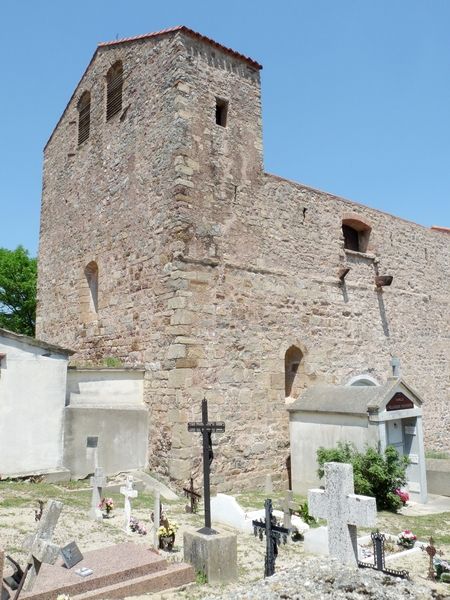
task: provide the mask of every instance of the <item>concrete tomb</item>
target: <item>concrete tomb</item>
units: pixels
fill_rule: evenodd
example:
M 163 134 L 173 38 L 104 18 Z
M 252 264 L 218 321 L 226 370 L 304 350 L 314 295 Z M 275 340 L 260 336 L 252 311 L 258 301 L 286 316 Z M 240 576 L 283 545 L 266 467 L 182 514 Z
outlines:
M 127 534 L 131 533 L 130 525 L 131 517 L 131 498 L 136 498 L 138 495 L 138 491 L 133 488 L 133 478 L 131 475 L 127 475 L 126 481 L 126 485 L 120 488 L 120 492 L 124 497 L 124 530 Z
M 60 594 L 66 594 L 73 598 L 80 598 L 92 600 L 124 598 L 124 597 L 144 594 L 184 585 L 193 581 L 195 574 L 191 566 L 184 563 L 170 564 L 156 552 L 147 548 L 143 545 L 127 542 L 113 546 L 85 552 L 82 560 L 73 568 L 67 570 L 62 559 L 58 559 L 54 565 L 43 565 L 32 592 L 20 594 L 21 600 L 54 600 Z M 88 576 L 79 576 L 82 569 L 92 571 Z
M 90 483 L 92 487 L 91 508 L 90 513 L 90 518 L 94 520 L 103 520 L 103 515 L 101 510 L 100 505 L 102 498 L 102 488 L 106 485 L 107 481 L 102 468 L 96 467 L 94 472 L 94 476 L 90 478 Z
M 383 385 L 351 385 L 345 386 L 319 385 L 308 388 L 298 399 L 287 406 L 290 419 L 290 435 L 293 490 L 298 493 L 304 493 L 310 488 L 319 485 L 317 473 L 317 449 L 322 446 L 328 448 L 335 447 L 338 442 L 351 442 L 362 452 L 366 446 L 378 447 L 382 453 L 388 445 L 394 446 L 401 455 L 408 456 L 411 463 L 407 469 L 407 489 L 418 502 L 427 502 L 426 466 L 424 449 L 422 423 L 422 400 L 402 378 L 392 377 Z
M 358 560 L 357 535 L 357 526 L 372 527 L 376 522 L 376 502 L 374 498 L 354 494 L 353 468 L 350 464 L 334 463 L 325 463 L 325 490 L 315 489 L 308 491 L 308 503 L 309 513 L 316 518 L 325 518 L 328 522 L 328 540 L 329 554 L 346 564 L 357 564 Z

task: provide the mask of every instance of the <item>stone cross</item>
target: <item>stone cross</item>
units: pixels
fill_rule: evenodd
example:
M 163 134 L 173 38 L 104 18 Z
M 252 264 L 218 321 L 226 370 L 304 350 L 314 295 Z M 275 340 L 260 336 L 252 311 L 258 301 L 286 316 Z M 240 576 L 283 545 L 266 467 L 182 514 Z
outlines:
M 292 529 L 291 517 L 294 510 L 298 508 L 297 504 L 293 500 L 293 493 L 291 490 L 287 490 L 284 498 L 279 508 L 283 511 L 284 516 L 283 517 L 283 527 L 284 527 L 290 530 Z
M 155 491 L 154 503 L 153 520 L 154 527 L 153 544 L 154 550 L 158 549 L 159 545 L 159 539 L 158 530 L 160 526 L 160 514 L 161 510 L 160 499 L 160 491 Z
M 103 520 L 103 516 L 102 511 L 99 505 L 100 505 L 102 498 L 102 489 L 106 484 L 106 478 L 104 474 L 104 470 L 102 468 L 96 467 L 94 472 L 94 476 L 90 478 L 90 484 L 92 487 L 92 496 L 91 503 L 90 518 L 94 520 Z
M 35 534 L 27 537 L 22 544 L 23 548 L 29 552 L 29 556 L 27 562 L 27 568 L 25 572 L 23 585 L 18 586 L 26 592 L 32 590 L 35 581 L 40 569 L 42 562 L 53 564 L 58 556 L 60 550 L 59 546 L 50 543 L 64 504 L 54 500 L 49 500 L 45 508 Z
M 358 564 L 357 539 L 357 526 L 373 527 L 376 522 L 376 502 L 374 498 L 354 494 L 353 468 L 351 464 L 335 463 L 325 463 L 325 490 L 318 489 L 308 490 L 308 509 L 310 515 L 316 518 L 325 518 L 328 522 L 328 545 L 330 555 L 344 563 L 354 565 Z
M 124 530 L 127 534 L 131 533 L 130 525 L 131 517 L 131 498 L 136 498 L 138 494 L 137 490 L 133 490 L 133 478 L 131 475 L 127 475 L 126 481 L 126 485 L 120 488 L 120 492 L 124 497 L 124 514 L 125 518 L 124 523 Z
M 211 528 L 210 488 L 210 467 L 214 457 L 212 447 L 212 442 L 211 437 L 213 432 L 225 432 L 225 422 L 208 422 L 208 412 L 207 399 L 202 399 L 202 422 L 192 422 L 188 423 L 188 432 L 198 432 L 202 433 L 203 451 L 203 465 L 204 487 L 204 511 L 205 527 L 198 531 L 207 535 L 216 534 L 217 532 Z

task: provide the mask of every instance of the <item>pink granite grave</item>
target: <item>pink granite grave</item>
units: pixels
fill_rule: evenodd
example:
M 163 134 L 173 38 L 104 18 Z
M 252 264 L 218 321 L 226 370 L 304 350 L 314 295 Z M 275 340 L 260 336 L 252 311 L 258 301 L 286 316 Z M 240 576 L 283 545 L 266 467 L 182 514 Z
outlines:
M 69 594 L 72 600 L 90 599 L 94 600 L 123 598 L 127 596 L 159 591 L 187 584 L 194 580 L 194 571 L 192 567 L 184 563 L 169 564 L 161 555 L 143 545 L 127 542 L 116 545 L 84 553 L 84 559 L 69 570 L 65 567 L 62 560 L 58 560 L 54 565 L 43 564 L 32 591 L 21 594 L 21 600 L 54 600 L 58 594 Z M 85 566 L 93 570 L 92 576 L 80 577 L 75 571 Z

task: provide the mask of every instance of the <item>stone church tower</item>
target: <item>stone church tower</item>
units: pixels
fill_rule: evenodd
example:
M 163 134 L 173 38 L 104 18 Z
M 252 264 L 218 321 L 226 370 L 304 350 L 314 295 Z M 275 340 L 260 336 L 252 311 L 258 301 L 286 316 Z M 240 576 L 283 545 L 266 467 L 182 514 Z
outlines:
M 37 337 L 76 350 L 75 362 L 97 363 L 113 357 L 130 366 L 146 366 L 146 399 L 150 414 L 149 465 L 181 482 L 199 467 L 198 437 L 187 432 L 187 420 L 198 419 L 201 399 L 208 398 L 211 418 L 226 421 L 227 431 L 219 437 L 213 478 L 223 491 L 231 486 L 258 487 L 267 472 L 284 479 L 289 451 L 288 416 L 284 402 L 315 382 L 345 383 L 360 376 L 375 383 L 385 380 L 391 356 L 401 357 L 403 373 L 425 398 L 425 430 L 429 448 L 447 448 L 450 419 L 446 410 L 449 398 L 449 285 L 450 236 L 269 174 L 263 171 L 260 81 L 260 64 L 182 26 L 152 34 L 99 45 L 45 148 L 39 260 Z

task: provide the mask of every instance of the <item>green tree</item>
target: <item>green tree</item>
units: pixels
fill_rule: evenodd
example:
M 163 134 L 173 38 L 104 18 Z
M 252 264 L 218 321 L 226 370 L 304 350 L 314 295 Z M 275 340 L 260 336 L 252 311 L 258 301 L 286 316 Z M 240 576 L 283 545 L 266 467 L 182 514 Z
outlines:
M 378 510 L 390 510 L 395 512 L 402 506 L 402 502 L 395 491 L 406 484 L 406 469 L 409 463 L 408 457 L 400 455 L 394 446 L 388 446 L 382 455 L 373 448 L 368 447 L 365 452 L 359 452 L 353 444 L 338 442 L 337 447 L 329 449 L 322 447 L 317 450 L 317 458 L 319 466 L 318 474 L 321 479 L 324 474 L 324 462 L 337 462 L 353 464 L 355 493 L 375 497 Z
M 35 329 L 37 271 L 37 260 L 29 256 L 28 251 L 19 245 L 15 250 L 0 248 L 0 326 L 15 332 L 33 336 Z

